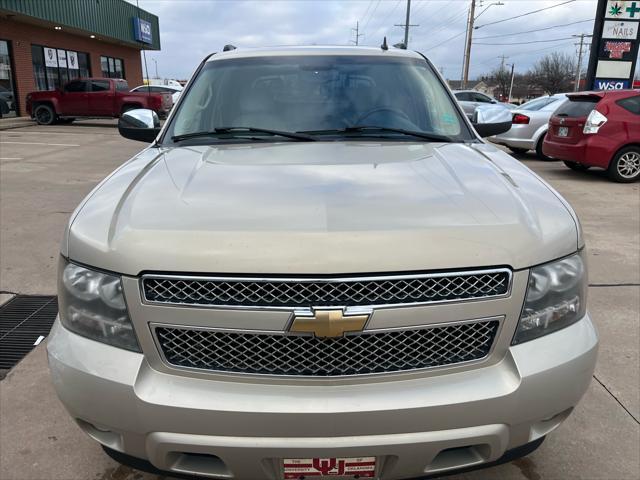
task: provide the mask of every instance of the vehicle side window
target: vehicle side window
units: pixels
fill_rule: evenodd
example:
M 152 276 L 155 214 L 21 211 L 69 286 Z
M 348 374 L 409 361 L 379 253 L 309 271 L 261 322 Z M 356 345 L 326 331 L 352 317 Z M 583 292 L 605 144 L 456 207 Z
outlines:
M 460 101 L 473 101 L 472 98 L 471 94 L 467 92 L 459 92 L 455 94 L 456 98 Z
M 115 82 L 116 90 L 119 91 L 129 91 L 129 87 L 127 82 L 123 81 L 117 81 Z
M 64 91 L 70 93 L 85 92 L 87 89 L 87 82 L 83 81 L 74 81 L 67 83 L 64 88 Z
M 618 100 L 616 103 L 623 108 L 631 113 L 636 115 L 640 115 L 640 95 L 636 96 L 630 97 L 624 99 Z
M 483 103 L 492 103 L 493 101 L 491 98 L 485 95 L 478 93 L 476 93 L 472 95 L 474 97 L 473 101 Z
M 105 80 L 92 80 L 91 83 L 91 91 L 94 92 L 99 92 L 108 91 L 110 90 L 109 81 Z

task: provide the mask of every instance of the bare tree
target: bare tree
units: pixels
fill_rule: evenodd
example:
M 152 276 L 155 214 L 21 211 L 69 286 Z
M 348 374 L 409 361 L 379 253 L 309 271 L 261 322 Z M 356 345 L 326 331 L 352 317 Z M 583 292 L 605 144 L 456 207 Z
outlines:
M 500 96 L 504 98 L 508 97 L 511 80 L 511 70 L 501 67 L 496 68 L 496 69 L 489 73 L 488 80 L 494 85 L 496 85 Z
M 574 80 L 576 65 L 574 58 L 567 54 L 556 52 L 547 55 L 535 63 L 529 72 L 530 82 L 544 90 L 547 93 L 552 94 L 570 91 Z

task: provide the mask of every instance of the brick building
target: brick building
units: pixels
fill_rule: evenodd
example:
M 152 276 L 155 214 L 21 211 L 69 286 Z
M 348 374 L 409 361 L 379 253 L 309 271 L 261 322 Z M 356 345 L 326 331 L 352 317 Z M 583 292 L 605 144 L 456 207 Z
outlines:
M 126 79 L 131 87 L 143 84 L 143 79 L 140 50 L 160 50 L 160 42 L 158 17 L 123 0 L 0 0 L 0 116 L 27 115 L 24 109 L 26 93 L 37 90 L 50 90 L 58 88 L 71 79 L 85 76 L 120 78 Z

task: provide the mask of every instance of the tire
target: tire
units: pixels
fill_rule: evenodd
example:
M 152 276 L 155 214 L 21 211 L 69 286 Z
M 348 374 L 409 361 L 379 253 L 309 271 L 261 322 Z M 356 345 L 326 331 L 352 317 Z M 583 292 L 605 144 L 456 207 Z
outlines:
M 571 161 L 564 161 L 563 163 L 569 168 L 575 171 L 582 171 L 582 172 L 586 171 L 591 167 L 589 166 L 583 165 L 579 163 Z
M 36 120 L 39 125 L 51 125 L 55 123 L 57 119 L 57 116 L 53 108 L 49 105 L 45 104 L 41 104 L 36 107 L 34 111 L 34 116 Z
M 622 183 L 631 183 L 640 179 L 640 147 L 636 146 L 631 146 L 622 149 L 616 153 L 607 170 L 608 176 L 614 181 Z
M 508 146 L 509 150 L 515 154 L 519 154 L 521 155 L 526 153 L 530 150 L 524 148 L 520 148 Z
M 535 149 L 537 157 L 541 160 L 547 161 L 552 160 L 551 158 L 544 154 L 542 149 L 544 140 L 547 134 L 545 132 L 538 141 Z

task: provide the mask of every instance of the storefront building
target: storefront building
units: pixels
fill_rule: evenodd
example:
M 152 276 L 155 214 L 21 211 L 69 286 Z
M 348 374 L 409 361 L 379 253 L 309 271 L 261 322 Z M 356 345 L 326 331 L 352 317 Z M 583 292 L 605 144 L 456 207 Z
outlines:
M 105 77 L 126 79 L 131 88 L 144 83 L 140 50 L 160 50 L 160 42 L 158 17 L 123 0 L 0 0 L 0 117 L 27 115 L 24 109 L 26 94 L 38 90 L 52 90 L 60 87 L 70 80 L 81 77 Z

